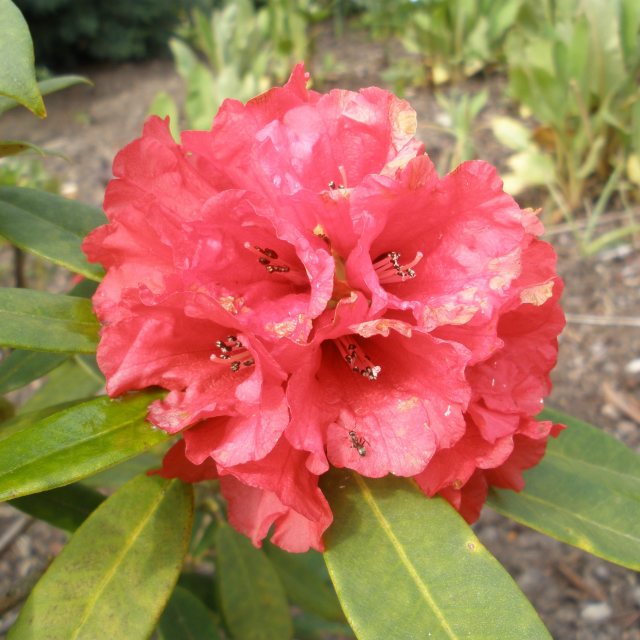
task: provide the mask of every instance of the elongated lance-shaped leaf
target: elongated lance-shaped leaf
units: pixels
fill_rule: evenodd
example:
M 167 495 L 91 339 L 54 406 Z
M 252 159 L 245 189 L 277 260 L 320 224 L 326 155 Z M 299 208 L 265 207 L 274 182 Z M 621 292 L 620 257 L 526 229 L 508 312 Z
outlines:
M 289 553 L 272 544 L 266 543 L 264 549 L 278 573 L 290 602 L 310 613 L 332 621 L 344 622 L 345 618 L 327 572 L 325 564 L 321 554 L 314 550 L 303 553 Z
M 325 559 L 347 619 L 360 640 L 387 638 L 404 638 L 510 640 L 533 640 L 550 639 L 549 635 L 533 608 L 501 565 L 480 543 L 470 528 L 453 508 L 441 498 L 427 499 L 411 481 L 391 476 L 374 481 L 346 471 L 335 470 L 322 482 L 334 515 L 334 522 L 325 535 Z
M 274 568 L 262 550 L 254 548 L 248 539 L 235 531 L 229 525 L 222 523 L 216 531 L 216 553 L 221 605 L 225 620 L 233 638 L 237 640 L 287 640 L 292 637 L 293 630 L 291 616 L 283 587 Z
M 9 0 L 0 0 L 0 95 L 13 99 L 26 107 L 40 117 L 46 117 L 45 107 L 37 85 L 35 75 L 33 46 L 28 27 L 22 15 L 14 3 Z
M 30 350 L 69 353 L 94 353 L 97 345 L 99 324 L 93 313 L 90 301 L 80 297 L 59 295 L 26 289 L 1 288 L 0 293 L 0 346 L 4 346 Z
M 160 620 L 157 631 L 160 640 L 219 640 L 221 637 L 215 622 L 213 614 L 198 598 L 185 588 L 177 585 Z
M 49 78 L 39 81 L 37 85 L 42 96 L 79 84 L 92 84 L 88 78 L 76 75 L 64 75 Z M 17 101 L 6 97 L 0 97 L 0 114 L 1 114 L 20 105 Z
M 104 273 L 99 265 L 89 263 L 80 246 L 87 233 L 107 220 L 99 209 L 53 194 L 37 190 L 13 187 L 0 187 L 0 234 L 20 248 L 65 267 L 90 279 L 100 281 Z
M 70 357 L 59 367 L 50 373 L 43 385 L 18 409 L 18 414 L 39 410 L 49 406 L 91 398 L 103 390 L 105 382 L 103 378 L 96 376 L 94 372 L 78 361 L 78 355 Z
M 145 640 L 150 636 L 173 589 L 187 550 L 193 515 L 193 496 L 191 487 L 178 480 L 167 481 L 158 477 L 140 476 L 131 481 L 99 506 L 77 531 L 31 593 L 8 637 L 12 640 L 47 638 L 51 640 L 94 640 L 105 637 L 132 640 Z
M 34 422 L 28 422 L 18 419 L 12 424 L 0 429 L 0 500 L 6 500 L 66 485 L 113 466 L 146 450 L 169 437 L 165 432 L 153 428 L 145 419 L 149 403 L 158 397 L 157 393 L 145 392 L 114 400 L 103 396 L 62 410 Z
M 104 496 L 95 490 L 81 484 L 78 483 L 39 493 L 21 497 L 11 501 L 13 506 L 32 516 L 45 521 L 54 526 L 72 532 L 76 530 L 104 500 Z
M 546 409 L 539 417 L 569 426 L 557 439 L 550 439 L 545 456 L 539 465 L 525 472 L 525 489 L 519 493 L 503 490 L 491 489 L 488 504 L 500 513 L 555 538 L 613 562 L 640 571 L 640 457 L 629 448 L 597 428 L 566 414 L 554 410 Z
M 15 350 L 0 362 L 0 395 L 20 388 L 45 375 L 65 362 L 69 356 L 62 354 L 19 350 Z

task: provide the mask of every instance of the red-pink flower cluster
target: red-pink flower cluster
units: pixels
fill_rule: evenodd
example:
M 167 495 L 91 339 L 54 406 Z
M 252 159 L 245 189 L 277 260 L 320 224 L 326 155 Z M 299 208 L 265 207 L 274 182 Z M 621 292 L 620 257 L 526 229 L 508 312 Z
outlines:
M 306 89 L 307 75 L 298 65 L 287 84 L 247 102 L 225 101 L 209 131 L 184 131 L 179 145 L 172 139 L 166 121 L 151 117 L 141 136 L 118 153 L 104 203 L 109 223 L 91 233 L 83 244 L 89 259 L 103 264 L 108 271 L 93 300 L 103 328 L 97 356 L 112 396 L 155 385 L 170 390 L 165 398 L 150 405 L 149 418 L 155 426 L 182 436 L 165 457 L 161 474 L 191 482 L 218 477 L 232 524 L 259 545 L 273 526 L 273 542 L 288 550 L 322 549 L 322 534 L 332 521 L 331 510 L 317 483 L 331 465 L 349 468 L 371 478 L 390 474 L 414 478 L 426 495 L 442 494 L 470 521 L 477 518 L 489 485 L 522 489 L 522 471 L 540 461 L 548 438 L 561 427 L 533 420 L 550 389 L 549 373 L 557 357 L 557 337 L 565 321 L 558 302 L 562 287 L 551 246 L 537 239 L 543 229 L 536 216 L 506 195 L 492 165 L 469 161 L 441 179 L 415 136 L 416 116 L 409 104 L 378 88 L 320 94 Z

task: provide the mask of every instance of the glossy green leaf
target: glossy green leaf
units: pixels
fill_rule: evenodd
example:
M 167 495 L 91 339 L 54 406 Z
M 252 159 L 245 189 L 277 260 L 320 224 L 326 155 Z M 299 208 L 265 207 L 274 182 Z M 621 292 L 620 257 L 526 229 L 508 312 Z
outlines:
M 248 539 L 235 531 L 228 525 L 222 524 L 217 528 L 216 543 L 216 551 L 220 599 L 224 618 L 233 637 L 237 640 L 285 640 L 292 637 L 292 622 L 285 593 L 276 571 L 264 553 L 254 547 Z
M 104 378 L 98 377 L 77 361 L 76 356 L 72 356 L 60 366 L 50 373 L 43 385 L 20 407 L 19 413 L 23 413 L 42 409 L 48 406 L 57 405 L 78 400 L 90 398 L 103 389 L 105 383 Z
M 501 565 L 481 544 L 461 517 L 447 502 L 439 498 L 427 499 L 410 481 L 392 476 L 373 480 L 344 471 L 336 471 L 328 475 L 323 487 L 333 510 L 334 521 L 324 537 L 326 546 L 325 559 L 347 619 L 360 640 L 387 638 L 459 638 L 531 640 L 550 639 L 549 635 L 533 608 Z
M 159 396 L 155 393 L 145 392 L 113 400 L 103 396 L 66 408 L 34 422 L 17 421 L 0 429 L 0 501 L 66 485 L 102 470 L 113 466 L 146 450 L 169 437 L 165 432 L 153 428 L 145 419 L 149 403 Z
M 160 640 L 217 640 L 221 637 L 215 622 L 213 614 L 201 601 L 189 591 L 177 585 L 160 620 L 157 631 Z
M 33 45 L 27 24 L 15 4 L 9 0 L 0 0 L 0 94 L 15 100 L 29 109 L 40 117 L 46 117 L 46 110 L 36 82 L 35 74 Z
M 106 218 L 99 209 L 53 194 L 38 190 L 12 187 L 0 187 L 0 234 L 22 249 L 65 267 L 90 279 L 99 281 L 104 273 L 99 265 L 89 263 L 80 247 L 83 239 L 92 229 L 106 222 Z
M 134 457 L 106 470 L 85 479 L 83 483 L 90 487 L 114 490 L 118 488 L 136 476 L 161 467 L 162 465 L 162 459 L 167 447 L 167 443 L 163 442 L 151 449 L 151 450 Z
M 168 481 L 158 477 L 141 476 L 133 480 L 102 503 L 77 531 L 33 590 L 8 636 L 9 640 L 23 640 L 37 638 L 53 640 L 94 640 L 98 638 L 120 638 L 128 640 L 145 640 L 150 636 L 175 585 L 186 552 L 193 514 L 193 499 L 192 488 L 178 480 Z
M 345 618 L 334 590 L 322 556 L 319 552 L 312 550 L 302 554 L 289 553 L 269 543 L 263 548 L 276 569 L 291 603 L 296 605 L 308 612 L 332 621 L 344 622 Z
M 96 350 L 99 325 L 93 313 L 90 300 L 73 296 L 59 295 L 27 289 L 1 288 L 0 293 L 0 346 L 32 350 L 68 353 L 91 353 Z
M 47 522 L 52 525 L 70 532 L 75 531 L 105 499 L 102 494 L 86 486 L 77 483 L 71 485 L 15 499 L 10 502 L 13 506 L 34 517 Z
M 0 362 L 0 395 L 20 388 L 45 375 L 62 364 L 69 357 L 64 354 L 15 350 Z
M 64 75 L 45 79 L 37 83 L 40 92 L 42 96 L 82 83 L 85 84 L 92 84 L 90 80 L 85 77 L 76 75 Z M 0 97 L 0 114 L 18 106 L 19 102 L 6 97 Z
M 519 493 L 503 490 L 491 489 L 488 504 L 498 512 L 548 535 L 616 563 L 640 571 L 640 457 L 629 448 L 597 428 L 561 412 L 546 409 L 539 418 L 552 420 L 569 426 L 557 439 L 550 439 L 545 456 L 539 465 L 525 472 L 525 489 Z

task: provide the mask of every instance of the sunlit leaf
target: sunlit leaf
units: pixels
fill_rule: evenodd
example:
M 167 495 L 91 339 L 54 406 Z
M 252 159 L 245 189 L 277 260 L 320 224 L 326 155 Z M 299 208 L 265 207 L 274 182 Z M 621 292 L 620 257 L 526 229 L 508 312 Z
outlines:
M 178 480 L 167 481 L 158 477 L 141 476 L 131 481 L 99 506 L 78 530 L 33 590 L 8 636 L 9 640 L 23 640 L 37 638 L 92 640 L 105 637 L 132 640 L 146 640 L 150 636 L 175 585 L 187 548 L 193 514 L 193 499 L 192 488 Z
M 0 94 L 16 101 L 23 105 L 40 117 L 46 117 L 46 110 L 39 91 L 35 76 L 33 45 L 27 24 L 15 4 L 9 0 L 0 0 Z
M 165 432 L 153 428 L 145 419 L 148 405 L 158 394 L 145 392 L 113 400 L 101 397 L 66 408 L 34 422 L 27 419 L 13 421 L 10 425 L 0 428 L 0 501 L 65 485 L 115 465 L 144 451 L 169 437 Z
M 536 613 L 506 571 L 480 543 L 470 528 L 453 508 L 441 498 L 427 499 L 410 481 L 392 476 L 373 480 L 343 471 L 335 471 L 327 477 L 324 488 L 334 515 L 334 522 L 325 535 L 327 565 L 347 619 L 360 640 L 387 638 L 481 638 L 507 640 L 551 638 Z
M 2 288 L 0 292 L 0 345 L 4 346 L 31 350 L 70 353 L 92 353 L 96 349 L 99 325 L 93 313 L 90 300 L 73 296 L 67 296 L 26 289 Z
M 525 473 L 526 488 L 520 493 L 491 489 L 488 504 L 500 513 L 546 534 L 613 562 L 640 571 L 640 457 L 630 449 L 602 431 L 584 422 L 555 410 L 546 409 L 540 416 L 569 426 L 558 438 L 549 440 L 547 452 L 541 463 Z

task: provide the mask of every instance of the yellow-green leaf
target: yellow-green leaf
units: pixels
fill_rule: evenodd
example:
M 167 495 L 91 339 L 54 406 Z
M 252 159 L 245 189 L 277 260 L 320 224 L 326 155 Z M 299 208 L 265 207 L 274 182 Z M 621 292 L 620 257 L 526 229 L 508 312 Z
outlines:
M 348 621 L 360 640 L 387 638 L 519 640 L 548 640 L 550 636 L 530 604 L 504 569 L 480 543 L 470 528 L 453 508 L 441 498 L 427 499 L 411 481 L 391 476 L 373 480 L 344 471 L 334 471 L 322 482 L 334 515 L 334 522 L 325 535 L 327 566 Z
M 526 487 L 520 493 L 492 488 L 488 502 L 490 506 L 504 515 L 555 538 L 613 562 L 640 571 L 640 457 L 629 448 L 597 428 L 566 414 L 546 408 L 539 417 L 567 425 L 567 429 L 556 439 L 550 439 L 545 457 L 538 466 L 525 472 Z
M 154 428 L 145 420 L 148 404 L 158 397 L 158 393 L 144 392 L 114 400 L 103 396 L 66 408 L 34 421 L 29 421 L 29 413 L 17 419 L 11 424 L 0 429 L 0 500 L 5 500 L 66 485 L 113 466 L 146 450 L 169 437 L 165 432 Z
M 90 300 L 73 296 L 60 295 L 27 289 L 3 288 L 0 291 L 0 345 L 10 347 L 30 350 L 69 353 L 94 353 L 97 345 L 99 325 L 93 313 Z
M 40 117 L 46 117 L 46 110 L 36 80 L 35 74 L 33 45 L 27 24 L 22 15 L 14 3 L 9 0 L 0 0 L 0 94 L 15 100 L 29 109 Z
M 100 505 L 78 530 L 31 593 L 8 637 L 12 640 L 40 639 L 57 640 L 95 640 L 99 638 L 120 638 L 128 640 L 146 640 L 150 636 L 175 585 L 187 550 L 193 515 L 193 496 L 191 487 L 178 480 L 168 481 L 158 477 L 139 476 L 130 482 Z

